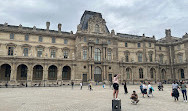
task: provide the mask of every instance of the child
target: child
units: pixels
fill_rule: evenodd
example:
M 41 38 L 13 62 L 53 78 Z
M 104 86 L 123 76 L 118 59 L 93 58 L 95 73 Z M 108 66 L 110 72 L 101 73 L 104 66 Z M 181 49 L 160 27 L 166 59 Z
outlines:
M 137 96 L 136 91 L 133 91 L 133 95 L 132 93 L 130 100 L 131 98 L 134 102 L 138 103 L 139 102 L 138 98 L 138 94 Z
M 148 86 L 148 98 L 150 93 L 152 96 L 153 97 L 152 91 L 154 91 L 150 83 L 149 81 Z

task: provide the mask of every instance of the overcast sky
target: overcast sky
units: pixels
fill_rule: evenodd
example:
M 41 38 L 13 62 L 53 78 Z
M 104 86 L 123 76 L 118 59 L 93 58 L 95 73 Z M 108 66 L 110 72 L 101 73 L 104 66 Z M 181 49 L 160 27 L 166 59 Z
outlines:
M 50 24 L 50 29 L 57 30 L 57 24 L 60 23 L 62 24 L 62 30 L 65 31 L 70 32 L 71 30 L 75 33 L 81 17 L 85 10 L 88 10 L 102 13 L 103 17 L 106 21 L 109 29 L 110 30 L 114 29 L 116 33 L 125 33 L 129 34 L 142 35 L 144 32 L 146 36 L 150 36 L 155 35 L 157 39 L 165 36 L 165 30 L 170 28 L 173 36 L 182 37 L 188 30 L 188 0 L 60 0 L 0 0 L 0 24 L 4 24 L 6 21 L 10 25 L 17 25 L 21 24 L 27 27 L 33 27 L 34 25 L 38 28 L 46 28 L 46 21 L 50 21 L 51 25 Z

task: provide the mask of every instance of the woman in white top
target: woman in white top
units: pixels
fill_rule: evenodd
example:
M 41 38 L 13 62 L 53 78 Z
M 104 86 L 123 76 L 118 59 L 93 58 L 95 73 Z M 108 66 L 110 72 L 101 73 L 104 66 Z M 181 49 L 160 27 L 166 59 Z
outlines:
M 118 79 L 119 73 L 118 75 L 116 74 L 115 73 L 113 80 L 113 89 L 114 87 L 113 97 L 115 100 L 115 94 L 116 96 L 117 101 L 118 100 L 117 96 L 118 97 L 119 88 L 119 84 Z

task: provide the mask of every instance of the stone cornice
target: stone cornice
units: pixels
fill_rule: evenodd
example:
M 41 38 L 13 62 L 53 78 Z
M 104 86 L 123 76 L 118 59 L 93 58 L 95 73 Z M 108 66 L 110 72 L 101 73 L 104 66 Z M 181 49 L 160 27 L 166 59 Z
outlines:
M 25 27 L 13 26 L 9 25 L 5 26 L 1 24 L 0 25 L 0 32 L 7 32 L 19 34 L 28 34 L 42 36 L 58 37 L 63 38 L 61 37 L 66 38 L 75 39 L 75 34 L 74 34 L 67 32 L 62 32 L 61 30 L 61 32 L 53 30 L 40 29 L 36 28 L 35 30 L 35 28 Z

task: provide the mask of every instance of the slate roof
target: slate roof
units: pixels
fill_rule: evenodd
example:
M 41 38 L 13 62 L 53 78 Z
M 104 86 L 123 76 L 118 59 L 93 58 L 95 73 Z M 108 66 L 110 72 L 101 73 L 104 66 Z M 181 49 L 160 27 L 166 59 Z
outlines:
M 88 28 L 88 20 L 95 15 L 98 14 L 100 18 L 102 18 L 102 14 L 97 12 L 89 11 L 85 10 L 84 14 L 82 16 L 80 22 L 82 31 L 83 30 L 87 30 Z M 106 27 L 105 25 L 107 32 L 109 32 L 108 27 L 107 29 L 107 25 Z

